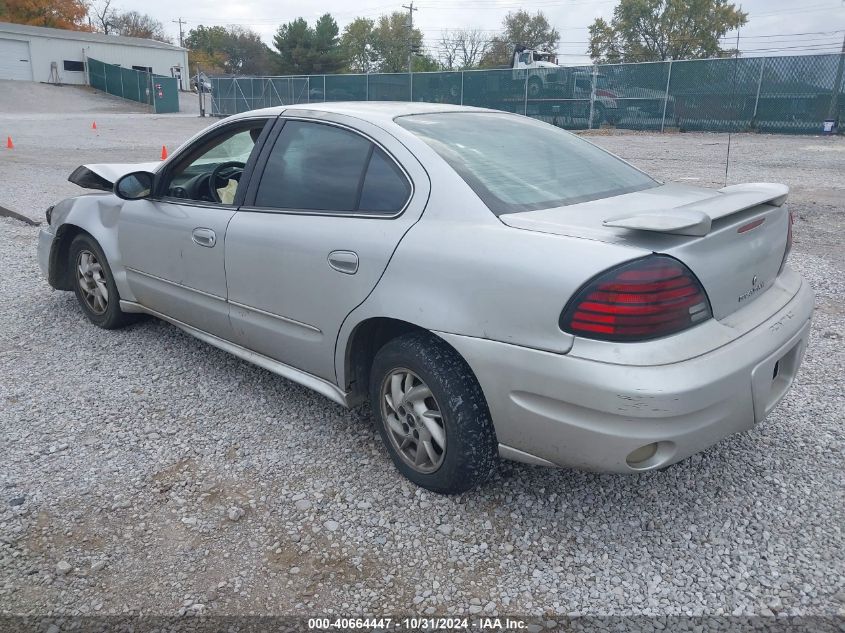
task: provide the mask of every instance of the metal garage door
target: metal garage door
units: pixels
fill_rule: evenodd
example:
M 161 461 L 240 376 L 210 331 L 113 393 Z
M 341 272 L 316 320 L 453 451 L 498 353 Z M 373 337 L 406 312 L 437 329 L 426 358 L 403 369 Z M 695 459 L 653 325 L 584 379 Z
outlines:
M 0 79 L 7 79 L 31 81 L 33 79 L 29 51 L 29 43 L 26 41 L 0 39 Z

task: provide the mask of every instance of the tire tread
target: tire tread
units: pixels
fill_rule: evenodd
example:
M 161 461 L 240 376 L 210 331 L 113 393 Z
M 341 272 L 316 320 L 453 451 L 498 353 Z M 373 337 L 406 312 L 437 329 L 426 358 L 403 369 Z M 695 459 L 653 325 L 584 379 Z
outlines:
M 486 400 L 479 384 L 468 364 L 451 346 L 435 335 L 428 332 L 413 332 L 391 340 L 381 348 L 374 359 L 370 382 L 370 401 L 378 429 L 395 465 L 408 479 L 425 488 L 443 494 L 454 494 L 466 491 L 486 481 L 496 467 L 498 454 L 496 437 Z M 393 448 L 381 418 L 380 390 L 383 376 L 394 368 L 403 365 L 416 372 L 430 387 L 440 405 L 447 427 L 447 456 L 442 466 L 432 474 L 418 473 L 405 463 Z

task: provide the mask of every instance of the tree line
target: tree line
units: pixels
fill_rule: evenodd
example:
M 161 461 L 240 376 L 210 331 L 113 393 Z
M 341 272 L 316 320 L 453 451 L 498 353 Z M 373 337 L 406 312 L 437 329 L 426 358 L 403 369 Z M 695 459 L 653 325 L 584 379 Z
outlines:
M 238 26 L 197 26 L 188 32 L 183 44 L 188 48 L 192 73 L 198 65 L 207 74 L 267 75 L 396 72 L 408 71 L 409 51 L 414 71 L 477 69 L 509 66 L 515 45 L 554 52 L 560 43 L 560 33 L 540 10 L 535 13 L 520 10 L 507 13 L 498 32 L 492 35 L 476 28 L 444 30 L 438 38 L 426 41 L 420 28 L 410 28 L 406 12 L 397 11 L 372 19 L 359 16 L 341 29 L 333 16 L 327 12 L 312 24 L 300 17 L 278 27 L 269 46 L 255 31 Z M 590 27 L 586 53 L 597 63 L 657 61 L 725 56 L 737 52 L 721 45 L 725 33 L 746 24 L 749 16 L 728 0 L 619 0 L 609 21 L 598 17 Z M 136 11 L 120 11 L 108 0 L 91 5 L 84 0 L 0 0 L 0 21 L 83 30 L 172 42 L 160 20 Z
M 327 12 L 310 25 L 303 17 L 279 26 L 272 40 L 272 46 L 266 46 L 255 32 L 235 26 L 199 26 L 189 32 L 186 41 L 190 54 L 192 69 L 197 65 L 207 72 L 233 74 L 267 74 L 294 75 L 384 72 L 403 72 L 408 70 L 410 52 L 413 72 L 500 67 L 510 64 L 514 41 L 533 47 L 554 50 L 561 37 L 542 12 L 532 14 L 521 10 L 507 14 L 503 22 L 501 34 L 489 37 L 478 29 L 457 29 L 444 31 L 438 40 L 426 47 L 422 30 L 408 26 L 408 14 L 397 10 L 374 19 L 361 17 L 354 19 L 341 30 L 334 17 Z

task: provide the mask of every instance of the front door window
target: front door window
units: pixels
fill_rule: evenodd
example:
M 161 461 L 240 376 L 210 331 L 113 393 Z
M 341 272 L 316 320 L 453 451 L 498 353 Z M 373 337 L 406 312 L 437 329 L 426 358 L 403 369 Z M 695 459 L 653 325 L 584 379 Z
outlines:
M 231 205 L 234 201 L 246 164 L 267 121 L 249 121 L 231 127 L 228 131 L 216 136 L 179 161 L 169 172 L 163 190 L 165 197 L 216 204 Z

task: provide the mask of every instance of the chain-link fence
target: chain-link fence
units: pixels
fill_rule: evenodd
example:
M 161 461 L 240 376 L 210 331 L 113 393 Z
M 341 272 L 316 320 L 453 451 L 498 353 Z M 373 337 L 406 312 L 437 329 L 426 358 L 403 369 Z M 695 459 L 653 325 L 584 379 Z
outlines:
M 818 133 L 827 119 L 840 119 L 845 112 L 843 70 L 845 55 L 733 58 L 519 70 L 448 71 L 419 73 L 319 75 L 287 77 L 211 77 L 212 115 L 223 116 L 263 107 L 330 101 L 417 101 L 480 106 L 524 114 L 570 129 L 594 128 L 606 125 L 635 130 L 728 131 L 759 131 L 789 133 Z
M 157 75 L 102 62 L 92 58 L 87 58 L 88 81 L 91 87 L 122 98 L 146 104 L 152 106 L 155 113 L 179 112 L 178 83 L 175 78 Z

